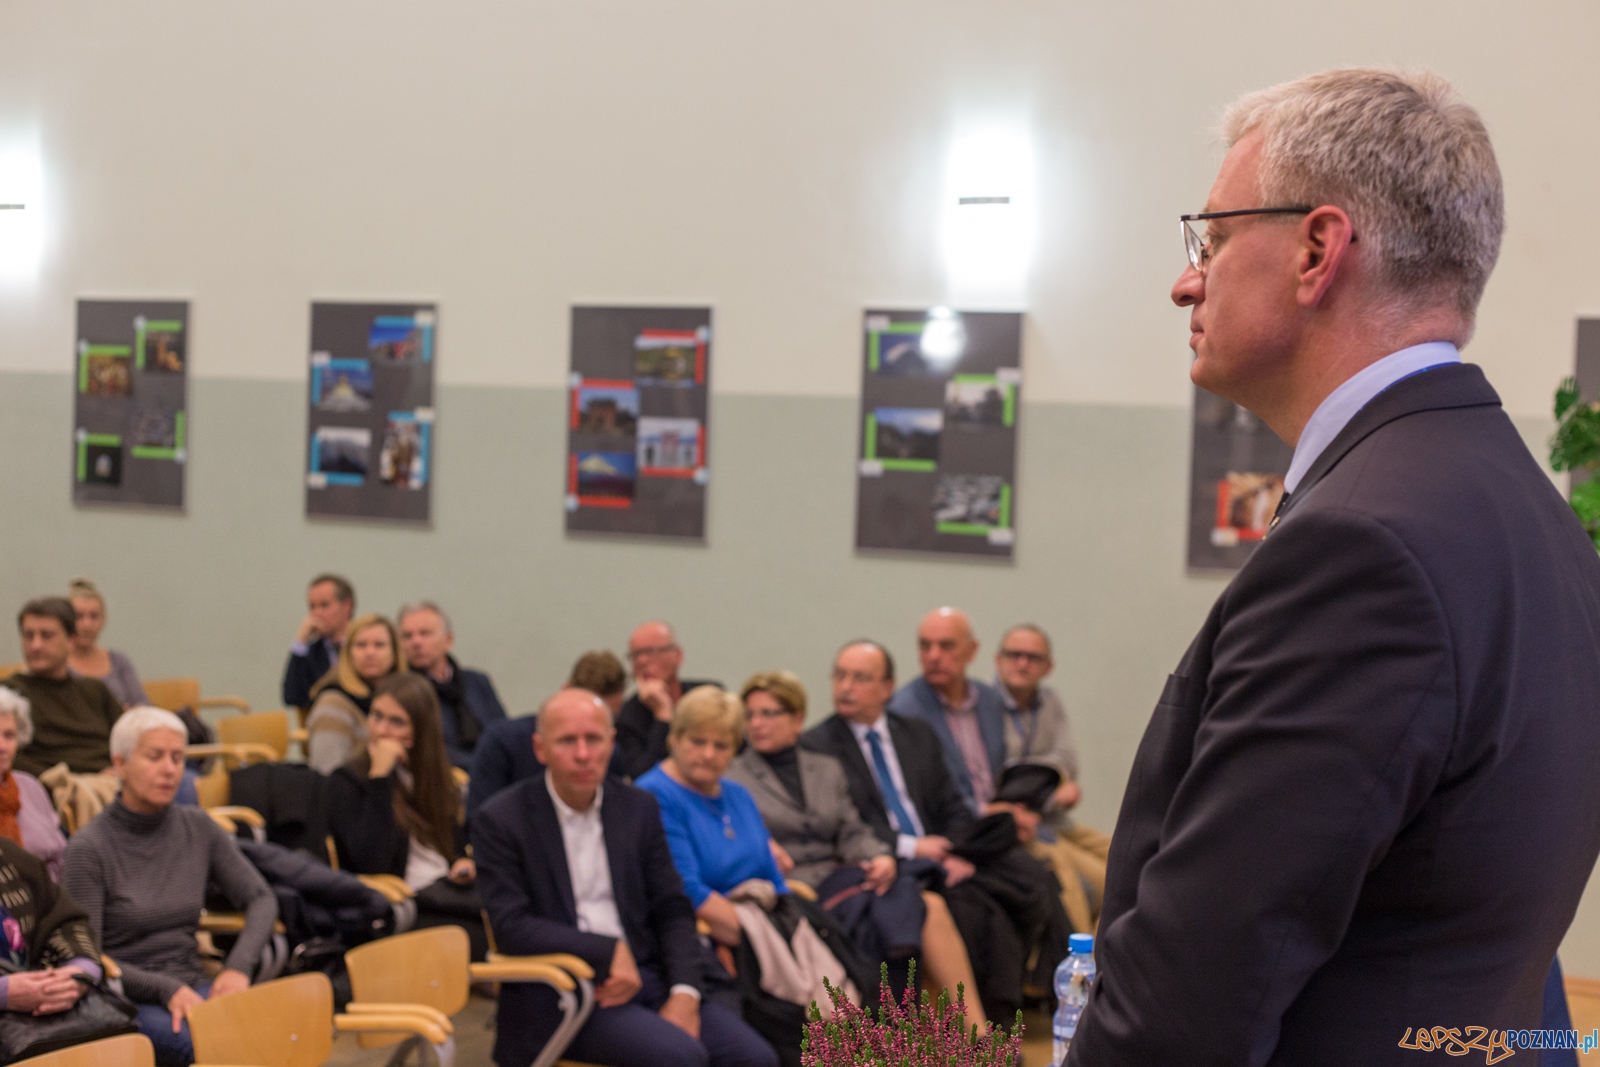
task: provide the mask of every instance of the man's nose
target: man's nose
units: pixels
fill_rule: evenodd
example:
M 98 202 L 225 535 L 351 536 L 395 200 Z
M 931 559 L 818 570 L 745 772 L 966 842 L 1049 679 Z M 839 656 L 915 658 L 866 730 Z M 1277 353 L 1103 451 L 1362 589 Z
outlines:
M 1205 285 L 1204 277 L 1191 265 L 1186 266 L 1175 282 L 1171 291 L 1171 298 L 1178 307 L 1187 307 L 1198 303 L 1204 299 Z

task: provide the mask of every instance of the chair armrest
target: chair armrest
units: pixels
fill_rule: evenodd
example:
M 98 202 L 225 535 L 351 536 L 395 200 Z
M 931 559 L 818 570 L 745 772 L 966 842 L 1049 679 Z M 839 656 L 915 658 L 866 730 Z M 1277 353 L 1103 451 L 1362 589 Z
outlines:
M 294 728 L 289 731 L 288 738 L 291 743 L 297 742 L 303 744 L 308 743 L 309 739 L 309 731 L 304 728 Z
M 525 958 L 510 957 L 484 963 L 469 963 L 469 974 L 473 981 L 530 982 L 538 982 L 550 985 L 560 990 L 570 992 L 578 987 L 572 975 L 563 969 L 547 964 L 531 962 Z
M 562 969 L 577 979 L 590 980 L 594 979 L 594 970 L 586 961 L 572 954 L 554 953 L 523 956 L 512 956 L 490 951 L 488 961 L 492 963 L 511 962 L 544 964 Z
M 207 813 L 217 825 L 230 835 L 236 835 L 238 828 L 233 819 L 215 809 L 208 809 Z
M 279 762 L 278 752 L 270 746 L 261 743 L 249 742 L 226 744 L 222 743 L 190 745 L 184 749 L 186 758 L 199 758 L 217 756 L 244 764 L 255 762 Z
M 340 1031 L 360 1033 L 401 1031 L 418 1034 L 437 1046 L 449 1039 L 447 1033 L 429 1017 L 412 1011 L 394 1011 L 378 1014 L 337 1014 L 334 1018 L 335 1028 Z
M 439 1009 L 426 1005 L 411 1003 L 384 1003 L 351 1001 L 346 1007 L 345 1012 L 356 1015 L 411 1014 L 420 1015 L 431 1019 L 447 1033 L 454 1033 L 453 1024 L 447 1015 Z
M 243 698 L 235 696 L 219 696 L 215 697 L 203 697 L 197 701 L 195 710 L 212 707 L 232 707 L 245 714 L 249 713 L 251 709 L 249 703 Z
M 232 912 L 214 912 L 203 910 L 200 917 L 200 930 L 216 933 L 235 933 L 243 931 L 246 926 L 246 917 L 244 913 Z M 274 933 L 285 934 L 286 930 L 282 922 L 274 922 Z
M 254 809 L 242 806 L 232 805 L 226 805 L 208 809 L 210 814 L 215 818 L 220 815 L 236 823 L 242 823 L 253 828 L 266 829 L 266 819 Z
M 789 879 L 785 881 L 789 890 L 801 899 L 810 902 L 818 901 L 818 895 L 811 886 L 793 879 Z
M 381 875 L 358 875 L 359 880 L 369 887 L 379 892 L 392 904 L 396 904 L 415 895 L 402 879 L 392 875 L 383 874 Z
M 107 955 L 102 954 L 100 960 L 105 976 L 109 979 L 120 979 L 122 976 L 122 971 L 120 967 L 112 958 Z

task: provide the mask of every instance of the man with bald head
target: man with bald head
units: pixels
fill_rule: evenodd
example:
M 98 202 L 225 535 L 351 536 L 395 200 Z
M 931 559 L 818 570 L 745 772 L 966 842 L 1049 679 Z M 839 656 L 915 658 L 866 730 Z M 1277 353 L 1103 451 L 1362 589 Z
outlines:
M 683 694 L 701 685 L 721 685 L 711 680 L 680 681 L 679 675 L 683 654 L 671 625 L 658 620 L 644 623 L 637 627 L 628 640 L 628 655 L 637 687 L 618 713 L 616 721 L 616 748 L 612 766 L 612 773 L 635 780 L 667 756 L 667 736 L 674 709 Z
M 965 675 L 979 648 L 967 616 L 956 608 L 942 607 L 926 614 L 917 631 L 918 653 L 922 674 L 898 690 L 887 706 L 889 711 L 927 723 L 939 739 L 945 763 L 963 798 L 974 814 L 984 813 L 994 797 L 996 782 L 1005 761 L 1005 716 L 1003 699 L 996 689 Z
M 532 748 L 546 771 L 503 790 L 481 805 L 471 826 L 479 889 L 500 949 L 511 954 L 571 953 L 595 968 L 596 1008 L 565 1053 L 570 1059 L 611 1067 L 778 1067 L 776 1053 L 726 1003 L 712 1003 L 707 994 L 706 969 L 691 907 L 671 857 L 655 797 L 606 774 L 616 735 L 608 707 L 589 690 L 563 689 L 541 706 Z M 523 1067 L 532 1062 L 561 1019 L 555 993 L 547 987 L 512 983 L 502 987 L 494 1060 L 502 1067 Z

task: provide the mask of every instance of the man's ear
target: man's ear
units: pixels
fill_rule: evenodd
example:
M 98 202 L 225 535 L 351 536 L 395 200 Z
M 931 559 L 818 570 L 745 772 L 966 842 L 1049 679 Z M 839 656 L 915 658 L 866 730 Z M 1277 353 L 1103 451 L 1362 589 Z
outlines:
M 1298 228 L 1300 247 L 1296 262 L 1297 300 L 1302 307 L 1313 308 L 1322 301 L 1338 275 L 1355 236 L 1351 220 L 1343 209 L 1329 204 L 1316 208 L 1303 219 Z

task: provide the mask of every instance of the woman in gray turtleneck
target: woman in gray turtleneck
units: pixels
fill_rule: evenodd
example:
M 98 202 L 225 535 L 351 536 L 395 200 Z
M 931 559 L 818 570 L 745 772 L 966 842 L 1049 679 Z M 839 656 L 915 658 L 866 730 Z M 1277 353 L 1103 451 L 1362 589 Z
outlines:
M 235 842 L 199 808 L 172 804 L 184 770 L 185 727 L 174 714 L 149 707 L 137 707 L 121 715 L 109 736 L 113 767 L 122 781 L 121 795 L 69 841 L 61 880 L 72 898 L 84 909 L 105 953 L 121 965 L 125 992 L 138 1006 L 138 1028 L 154 1043 L 158 1064 L 180 1067 L 194 1062 L 186 1015 L 199 1002 L 246 989 L 277 916 L 276 900 L 263 878 L 241 854 Z M 208 881 L 214 881 L 235 908 L 245 913 L 246 924 L 215 980 L 206 980 L 196 939 Z

